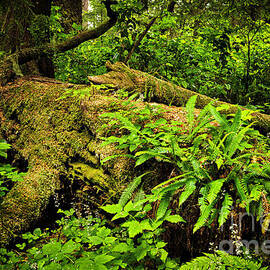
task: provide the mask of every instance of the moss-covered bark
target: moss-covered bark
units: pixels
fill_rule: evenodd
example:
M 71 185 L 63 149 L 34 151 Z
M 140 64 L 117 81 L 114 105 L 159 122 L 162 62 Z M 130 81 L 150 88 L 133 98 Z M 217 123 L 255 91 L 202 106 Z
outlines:
M 0 103 L 1 112 L 0 129 L 3 136 L 12 146 L 17 153 L 17 158 L 27 160 L 29 168 L 24 180 L 15 185 L 5 198 L 1 206 L 0 215 L 0 235 L 2 243 L 6 243 L 18 233 L 25 229 L 29 228 L 30 224 L 38 219 L 47 205 L 50 197 L 54 194 L 55 190 L 61 187 L 61 179 L 67 176 L 67 170 L 71 167 L 70 163 L 77 161 L 87 164 L 95 168 L 95 173 L 99 170 L 99 181 L 103 176 L 103 172 L 98 167 L 93 160 L 93 151 L 89 149 L 94 138 L 94 130 L 90 130 L 84 123 L 84 118 L 79 99 L 75 98 L 60 98 L 67 88 L 66 84 L 42 83 L 35 81 L 25 81 L 21 80 L 13 85 L 0 89 L 1 96 Z M 109 182 L 110 177 L 105 177 L 107 189 L 112 186 Z M 98 142 L 96 144 L 98 148 Z
M 107 62 L 107 68 L 111 71 L 103 75 L 89 77 L 89 80 L 95 83 L 102 84 L 109 84 L 118 89 L 126 89 L 130 91 L 137 91 L 144 94 L 148 101 L 149 100 L 169 105 L 184 106 L 189 98 L 194 95 L 198 96 L 196 104 L 196 108 L 202 109 L 205 106 L 212 101 L 214 106 L 224 106 L 228 107 L 222 111 L 227 114 L 235 113 L 238 109 L 238 106 L 213 99 L 209 97 L 178 86 L 169 82 L 162 80 L 143 72 L 129 68 L 124 64 L 119 62 L 114 64 Z M 256 112 L 252 112 L 253 117 L 252 121 L 255 121 L 258 127 L 265 132 L 270 132 L 270 115 L 263 114 Z
M 28 81 L 22 79 L 11 85 L 0 88 L 0 133 L 10 143 L 17 154 L 16 159 L 22 159 L 27 161 L 29 167 L 24 180 L 16 184 L 4 199 L 0 211 L 0 240 L 2 244 L 6 244 L 17 234 L 27 229 L 42 216 L 43 211 L 47 206 L 50 199 L 58 189 L 63 188 L 63 181 L 80 181 L 82 189 L 87 191 L 92 186 L 98 186 L 98 190 L 103 190 L 102 196 L 96 195 L 91 198 L 97 206 L 109 198 L 119 196 L 127 181 L 136 174 L 133 169 L 134 161 L 124 157 L 119 157 L 109 162 L 105 167 L 101 168 L 99 160 L 111 155 L 119 153 L 112 145 L 100 147 L 101 142 L 100 137 L 104 135 L 99 129 L 105 120 L 101 120 L 100 115 L 105 112 L 123 110 L 129 110 L 128 105 L 123 105 L 123 101 L 111 96 L 104 97 L 104 94 L 96 93 L 89 87 L 90 97 L 81 99 L 64 94 L 67 90 L 72 91 L 84 86 L 76 86 L 68 84 L 63 84 L 52 81 L 38 82 L 36 78 Z M 180 109 L 172 107 L 167 107 L 172 113 L 166 112 L 165 118 L 177 117 L 185 121 L 185 113 Z M 155 172 L 156 180 L 160 174 L 164 181 L 164 172 Z M 157 171 L 158 167 L 153 166 L 152 170 Z M 143 103 L 136 105 L 144 107 Z M 155 179 L 151 175 L 151 180 Z

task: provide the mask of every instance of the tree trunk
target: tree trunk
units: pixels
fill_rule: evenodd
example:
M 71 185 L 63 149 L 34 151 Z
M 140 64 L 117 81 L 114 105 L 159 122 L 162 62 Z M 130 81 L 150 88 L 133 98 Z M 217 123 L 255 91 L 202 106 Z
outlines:
M 4 85 L 17 76 L 22 76 L 21 65 L 29 62 L 33 60 L 49 57 L 60 52 L 64 52 L 71 49 L 75 48 L 82 43 L 91 39 L 95 39 L 102 35 L 115 25 L 118 17 L 118 13 L 114 12 L 111 7 L 116 2 L 109 0 L 103 1 L 107 11 L 108 20 L 104 22 L 94 29 L 83 31 L 76 35 L 64 41 L 57 44 L 51 43 L 43 44 L 45 45 L 40 44 L 36 47 L 25 48 L 17 51 L 11 54 L 6 56 L 2 61 L 0 59 L 0 85 Z M 51 78 L 50 74 L 46 74 Z M 2 10 L 0 4 L 0 11 Z
M 66 193 L 70 193 L 68 200 L 72 201 L 76 194 L 91 197 L 90 205 L 100 205 L 111 197 L 118 197 L 125 184 L 137 174 L 134 170 L 134 161 L 124 157 L 116 158 L 102 168 L 98 160 L 114 154 L 121 153 L 112 146 L 100 148 L 101 138 L 107 131 L 97 131 L 105 121 L 98 118 L 102 113 L 121 110 L 130 110 L 128 105 L 123 105 L 123 101 L 109 96 L 104 99 L 104 94 L 99 93 L 92 87 L 88 87 L 90 96 L 79 101 L 79 98 L 70 97 L 65 94 L 67 87 L 70 91 L 86 87 L 60 83 L 53 80 L 38 78 L 31 78 L 27 80 L 20 79 L 11 85 L 0 88 L 0 134 L 10 143 L 16 153 L 15 160 L 24 160 L 23 164 L 28 164 L 28 170 L 23 182 L 16 183 L 4 199 L 0 211 L 0 236 L 2 244 L 8 244 L 17 234 L 30 228 L 35 222 L 39 220 L 52 198 L 61 189 Z M 153 164 L 153 175 L 149 174 L 149 180 L 152 185 L 165 177 L 164 169 Z M 163 118 L 179 117 L 185 121 L 185 113 L 180 109 L 167 107 L 171 112 Z M 143 107 L 147 104 L 135 104 Z M 70 203 L 65 207 L 71 207 Z M 53 204 L 49 208 L 54 209 Z
M 221 112 L 228 114 L 235 113 L 237 112 L 239 106 L 216 100 L 204 95 L 194 92 L 171 83 L 157 78 L 144 72 L 128 68 L 125 64 L 119 62 L 114 64 L 108 62 L 106 67 L 110 70 L 107 74 L 89 77 L 89 81 L 99 84 L 109 84 L 118 89 L 126 89 L 129 91 L 136 91 L 142 93 L 148 101 L 158 102 L 169 105 L 184 106 L 190 97 L 194 95 L 198 95 L 196 106 L 196 108 L 201 109 L 212 101 L 214 106 L 224 106 L 228 107 Z M 260 113 L 254 111 L 252 114 L 254 123 L 262 132 L 266 133 L 270 132 L 270 115 Z M 240 107 L 243 111 L 248 109 Z
M 30 47 L 38 46 L 49 42 L 49 18 L 51 10 L 51 0 L 42 0 L 38 1 L 34 0 L 29 1 L 13 1 L 15 0 L 7 1 L 0 3 L 0 17 L 2 19 L 0 42 L 0 50 L 4 51 L 8 54 Z M 24 65 L 20 71 L 21 74 L 22 70 L 24 74 L 38 74 L 49 77 L 54 77 L 54 72 L 53 63 L 51 59 L 48 55 L 44 55 Z

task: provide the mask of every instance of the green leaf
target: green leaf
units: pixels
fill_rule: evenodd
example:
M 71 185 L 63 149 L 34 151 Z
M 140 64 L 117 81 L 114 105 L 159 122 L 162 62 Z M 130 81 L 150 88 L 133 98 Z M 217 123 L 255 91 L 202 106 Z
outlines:
M 214 181 L 213 181 L 208 184 L 209 188 L 210 186 L 209 192 L 207 198 L 207 199 L 210 205 L 214 200 L 215 200 L 219 193 L 222 187 L 225 180 L 226 179 L 219 179 Z
M 170 191 L 166 192 L 162 195 L 160 202 L 159 207 L 157 211 L 156 218 L 156 220 L 161 220 L 165 215 L 168 209 L 172 194 L 172 192 Z
M 186 183 L 188 184 L 185 185 L 185 189 L 181 194 L 179 198 L 179 207 L 183 204 L 194 191 L 196 188 L 196 180 L 192 180 Z
M 240 146 L 240 144 L 245 135 L 245 134 L 250 128 L 253 124 L 252 122 L 251 124 L 242 129 L 234 136 L 232 138 L 231 142 L 226 148 L 227 151 L 226 152 L 229 158 L 231 158 L 236 151 Z
M 152 156 L 154 155 L 151 155 L 147 153 L 140 155 L 136 162 L 135 167 L 140 165 L 144 163 L 148 160 L 154 157 Z
M 96 255 L 95 259 L 94 259 L 97 264 L 105 264 L 110 261 L 112 261 L 115 257 L 109 255 L 103 254 L 99 255 Z
M 46 255 L 55 255 L 62 250 L 61 249 L 62 246 L 60 242 L 51 242 L 47 244 L 45 244 L 42 248 L 42 252 Z
M 132 220 L 134 221 L 128 221 L 121 225 L 124 227 L 127 227 L 128 229 L 129 237 L 133 238 L 134 237 L 140 233 L 142 233 L 143 229 L 141 225 L 137 220 Z
M 91 236 L 88 238 L 91 244 L 94 245 L 101 245 L 99 244 L 103 243 L 103 239 L 101 237 L 97 236 Z
M 148 249 L 147 248 L 147 244 L 144 240 L 142 243 L 142 244 L 135 249 L 134 254 L 137 260 L 138 261 L 139 261 L 144 258 L 147 254 Z
M 121 212 L 122 210 L 122 206 L 119 204 L 113 204 L 111 205 L 107 205 L 100 207 L 102 209 L 107 212 L 111 214 L 115 214 Z
M 142 180 L 143 177 L 148 174 L 148 172 L 139 176 L 134 178 L 134 179 L 127 187 L 123 192 L 119 200 L 118 204 L 122 206 L 123 207 L 131 197 L 132 196 L 134 192 L 140 184 Z
M 211 105 L 210 107 L 209 105 L 209 109 L 211 113 L 217 122 L 226 129 L 229 130 L 230 128 L 230 126 L 226 118 L 224 117 L 217 111 L 215 107 Z
M 80 247 L 80 244 L 74 242 L 73 240 L 69 240 L 69 241 L 65 243 L 62 247 L 61 252 L 66 254 L 68 253 L 72 253 L 72 252 Z
M 130 249 L 130 247 L 125 243 L 120 243 L 116 245 L 112 250 L 114 252 L 125 253 L 129 251 Z
M 187 113 L 187 118 L 189 126 L 189 131 L 191 134 L 191 131 L 194 125 L 194 111 L 197 98 L 197 95 L 195 95 L 190 98 L 189 99 L 186 104 L 186 108 L 185 106 Z
M 161 256 L 160 258 L 163 263 L 165 263 L 166 259 L 167 259 L 168 253 L 166 250 L 162 249 L 160 250 Z
M 166 216 L 165 220 L 172 223 L 185 222 L 187 222 L 179 215 L 171 215 L 167 217 Z

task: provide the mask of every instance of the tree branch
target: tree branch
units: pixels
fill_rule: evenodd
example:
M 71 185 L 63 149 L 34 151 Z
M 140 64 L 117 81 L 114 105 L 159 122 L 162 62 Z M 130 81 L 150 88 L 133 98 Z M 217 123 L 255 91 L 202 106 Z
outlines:
M 64 52 L 68 50 L 73 49 L 80 45 L 82 43 L 89 40 L 95 39 L 107 32 L 111 28 L 117 23 L 118 14 L 111 9 L 111 5 L 118 3 L 115 1 L 105 0 L 107 1 L 103 1 L 107 10 L 107 14 L 110 19 L 100 25 L 96 28 L 91 30 L 84 31 L 73 37 L 65 41 L 55 44 L 48 43 L 41 47 L 27 48 L 19 51 L 6 57 L 0 64 L 0 86 L 5 84 L 16 75 L 13 67 L 14 60 L 20 65 L 26 63 L 30 61 L 46 55 L 52 55 L 56 53 Z
M 133 45 L 124 62 L 126 64 L 130 59 L 135 50 L 140 44 L 143 39 L 152 26 L 160 15 L 156 16 L 147 24 L 147 25 L 144 31 L 140 34 L 138 38 Z M 167 10 L 168 12 L 173 13 L 176 2 L 174 1 L 170 1 L 169 6 L 168 4 Z

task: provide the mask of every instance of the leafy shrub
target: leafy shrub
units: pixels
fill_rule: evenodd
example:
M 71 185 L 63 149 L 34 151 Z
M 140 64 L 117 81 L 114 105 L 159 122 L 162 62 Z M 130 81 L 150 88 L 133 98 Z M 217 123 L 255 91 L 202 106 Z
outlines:
M 22 269 L 97 269 L 103 270 L 108 269 L 144 269 L 144 265 L 159 267 L 157 269 L 175 269 L 178 264 L 167 257 L 167 253 L 164 248 L 166 244 L 158 238 L 160 230 L 154 230 L 134 238 L 140 233 L 140 229 L 124 223 L 120 228 L 110 228 L 107 223 L 98 218 L 89 217 L 87 218 L 75 218 L 73 209 L 66 211 L 59 211 L 65 216 L 56 222 L 60 227 L 55 231 L 50 233 L 42 233 L 40 229 L 36 229 L 33 234 L 29 233 L 23 235 L 23 238 L 27 239 L 28 243 L 17 245 L 21 250 L 16 252 L 9 252 L 5 249 L 0 249 L 0 260 L 5 270 L 17 268 Z M 134 210 L 136 213 L 136 209 L 130 207 L 129 211 Z M 130 228 L 128 236 L 126 227 Z M 110 211 L 118 211 L 116 207 Z

